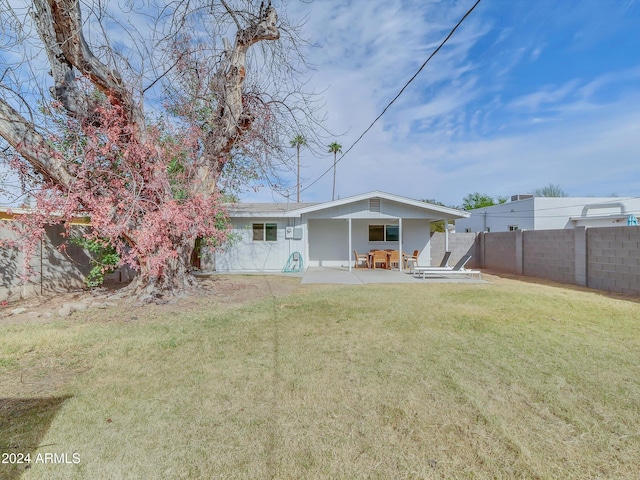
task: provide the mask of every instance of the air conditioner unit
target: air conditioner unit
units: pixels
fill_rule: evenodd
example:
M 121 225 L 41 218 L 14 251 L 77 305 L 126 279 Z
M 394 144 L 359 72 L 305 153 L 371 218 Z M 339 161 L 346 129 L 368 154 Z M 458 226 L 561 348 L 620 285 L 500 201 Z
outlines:
M 516 195 L 512 195 L 511 198 L 511 202 L 528 199 L 534 197 L 534 195 L 530 194 L 520 194 Z

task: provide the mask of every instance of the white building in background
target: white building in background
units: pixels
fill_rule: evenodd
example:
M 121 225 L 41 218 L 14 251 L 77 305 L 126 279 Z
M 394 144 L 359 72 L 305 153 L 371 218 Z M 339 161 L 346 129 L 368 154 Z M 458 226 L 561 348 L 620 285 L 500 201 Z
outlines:
M 620 226 L 626 225 L 630 215 L 640 216 L 640 197 L 536 197 L 529 195 L 518 195 L 512 197 L 510 202 L 472 210 L 469 218 L 456 220 L 456 232 L 498 232 L 518 230 L 536 230 L 571 229 L 578 226 L 595 227 Z

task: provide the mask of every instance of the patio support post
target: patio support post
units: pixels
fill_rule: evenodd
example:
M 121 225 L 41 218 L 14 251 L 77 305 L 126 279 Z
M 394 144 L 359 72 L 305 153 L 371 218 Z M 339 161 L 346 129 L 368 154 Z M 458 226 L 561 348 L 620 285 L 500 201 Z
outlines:
M 403 251 L 402 247 L 403 243 L 403 234 L 402 236 L 403 228 L 403 224 L 401 216 L 399 219 L 399 230 L 398 228 L 399 234 L 399 271 L 401 272 L 403 271 L 402 267 L 403 259 Z
M 445 241 L 445 252 L 448 251 L 449 251 L 449 234 L 448 223 L 448 219 L 445 218 L 444 221 Z
M 352 270 L 352 263 L 351 259 L 353 251 L 352 246 L 352 220 L 350 217 L 348 220 L 348 226 L 349 230 L 348 235 L 348 246 L 349 250 L 347 259 L 348 258 L 349 259 L 348 264 L 348 271 L 351 272 Z

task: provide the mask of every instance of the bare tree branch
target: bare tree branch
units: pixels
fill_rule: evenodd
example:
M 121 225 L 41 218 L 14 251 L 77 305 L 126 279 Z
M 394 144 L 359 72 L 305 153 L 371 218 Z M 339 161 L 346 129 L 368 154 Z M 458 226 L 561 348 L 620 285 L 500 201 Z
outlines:
M 64 167 L 64 161 L 55 149 L 50 146 L 43 136 L 34 129 L 32 123 L 28 121 L 4 100 L 0 98 L 0 135 L 26 160 L 48 181 L 67 189 L 72 185 L 72 177 Z
M 24 177 L 32 178 L 23 166 L 28 164 L 45 179 L 35 194 L 40 207 L 68 208 L 68 216 L 79 206 L 91 216 L 94 235 L 106 238 L 123 254 L 123 261 L 139 266 L 142 278 L 136 289 L 150 295 L 175 292 L 194 284 L 189 261 L 197 237 L 210 238 L 221 244 L 225 239 L 224 210 L 221 204 L 222 189 L 234 193 L 254 180 L 281 185 L 279 172 L 287 172 L 292 158 L 284 145 L 294 132 L 304 134 L 311 144 L 320 124 L 309 109 L 312 103 L 303 91 L 304 79 L 298 76 L 306 64 L 299 58 L 298 33 L 269 3 L 249 0 L 124 0 L 117 7 L 103 0 L 82 1 L 84 21 L 81 14 L 81 0 L 34 0 L 28 7 L 17 7 L 8 15 L 0 8 L 0 26 L 12 32 L 1 40 L 0 58 L 12 68 L 0 72 L 0 135 L 13 150 L 5 156 L 24 160 L 15 163 Z M 26 102 L 34 118 L 26 118 L 17 106 L 17 97 Z M 225 39 L 234 35 L 233 45 Z
M 74 84 L 75 77 L 74 68 L 87 77 L 100 91 L 104 93 L 112 104 L 120 106 L 131 123 L 139 129 L 144 125 L 144 116 L 125 87 L 120 73 L 107 67 L 96 58 L 86 42 L 82 30 L 82 24 L 79 0 L 34 0 L 35 11 L 33 15 L 48 56 L 55 82 L 54 95 L 70 113 L 79 114 L 87 109 L 86 100 Z

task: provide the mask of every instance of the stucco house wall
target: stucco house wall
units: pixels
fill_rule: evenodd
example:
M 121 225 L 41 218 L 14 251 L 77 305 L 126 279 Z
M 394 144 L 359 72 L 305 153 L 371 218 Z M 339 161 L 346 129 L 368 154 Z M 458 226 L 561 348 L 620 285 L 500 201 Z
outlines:
M 513 225 L 517 225 L 519 229 L 535 229 L 534 216 L 534 198 L 531 198 L 473 210 L 470 211 L 471 217 L 464 219 L 456 220 L 455 227 L 457 233 L 484 232 L 482 231 L 495 232 L 509 231 L 509 226 Z
M 232 234 L 230 242 L 226 245 L 215 250 L 213 261 L 207 260 L 203 262 L 202 269 L 206 271 L 214 270 L 231 272 L 238 271 L 277 271 L 282 270 L 291 254 L 296 251 L 302 254 L 305 265 L 308 258 L 305 239 L 307 235 L 306 224 L 296 226 L 302 229 L 302 240 L 285 239 L 286 227 L 293 226 L 292 219 L 272 217 L 232 218 Z M 277 241 L 262 241 L 253 241 L 253 224 L 277 224 Z
M 313 219 L 309 221 L 309 247 L 308 266 L 340 266 L 347 263 L 349 257 L 348 240 L 349 231 L 346 219 L 341 221 L 328 219 Z M 354 237 L 354 248 L 361 243 L 360 239 Z
M 577 226 L 600 227 L 625 225 L 629 214 L 640 215 L 640 198 L 632 197 L 534 197 L 483 208 L 472 210 L 469 218 L 456 220 L 456 232 L 480 232 L 484 231 L 495 232 L 502 232 L 516 229 L 521 230 L 537 230 L 572 229 Z

